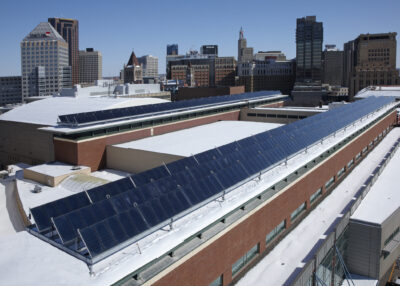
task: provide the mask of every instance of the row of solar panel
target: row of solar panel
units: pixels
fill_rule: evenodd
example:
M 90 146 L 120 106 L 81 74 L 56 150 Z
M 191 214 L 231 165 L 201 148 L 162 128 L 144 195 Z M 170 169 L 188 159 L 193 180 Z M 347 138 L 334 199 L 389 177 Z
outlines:
M 112 244 L 109 244 L 109 248 L 102 243 L 103 236 L 97 231 L 100 227 L 106 229 L 107 227 L 112 225 L 112 222 L 118 221 L 118 217 L 113 216 L 88 227 L 84 229 L 84 233 L 80 235 L 82 239 L 90 250 L 92 255 L 98 255 L 110 249 L 110 247 L 114 247 L 125 242 L 130 238 L 132 238 L 132 236 L 127 235 L 126 232 L 121 231 L 120 235 L 118 236 L 109 228 L 107 235 L 109 236 L 111 235 L 114 239 Z M 339 121 L 339 126 L 343 127 L 347 125 L 346 123 L 349 123 L 347 119 L 341 118 L 340 123 Z M 366 107 L 363 111 L 367 111 Z M 346 117 L 350 119 L 350 116 Z M 242 181 L 242 178 L 238 179 Z
M 161 177 L 165 176 L 169 174 L 167 170 L 163 167 L 159 167 L 139 175 L 140 176 L 135 176 L 134 180 L 140 185 L 149 181 L 146 177 L 150 174 L 152 179 Z M 205 152 L 198 155 L 197 161 L 204 162 L 203 158 L 207 159 L 212 158 L 219 157 L 223 154 L 219 154 L 218 150 L 210 150 L 212 151 Z M 308 145 L 317 138 L 308 137 L 309 140 L 302 140 L 304 141 L 298 140 L 302 137 L 297 136 L 297 141 L 298 147 L 306 146 Z M 324 128 L 318 132 L 320 134 L 325 131 L 328 134 L 330 134 L 333 126 L 338 126 L 338 122 L 336 120 L 335 125 L 331 125 L 331 128 Z M 173 167 L 173 166 L 178 164 L 181 165 L 188 163 L 187 166 L 193 166 L 193 162 L 183 162 L 179 161 L 175 164 L 171 164 L 171 166 L 168 166 L 168 169 Z M 93 194 L 92 196 L 100 196 L 100 195 L 101 191 L 95 189 L 90 192 Z M 284 148 L 289 154 L 297 150 L 289 147 Z M 278 140 L 280 141 L 274 144 L 279 147 L 282 143 L 289 142 L 285 140 Z M 266 149 L 271 150 L 272 146 L 264 145 L 262 149 Z M 308 129 L 315 131 L 313 126 L 309 124 Z M 321 121 L 316 124 L 319 126 L 324 126 Z M 236 143 L 231 144 L 227 144 L 225 148 L 230 147 Z M 107 189 L 110 187 L 100 187 L 97 189 L 103 189 L 103 188 Z M 259 135 L 259 137 L 263 136 L 267 135 L 263 133 Z M 272 137 L 266 142 L 272 141 L 274 137 Z M 342 120 L 345 118 L 341 115 L 340 119 Z M 361 111 L 361 107 L 356 110 Z M 193 161 L 191 157 L 188 161 Z M 107 194 L 110 190 L 105 190 Z M 132 186 L 131 185 L 128 181 L 128 186 Z M 273 135 L 273 131 L 267 133 L 270 133 Z M 297 127 L 294 123 L 292 126 Z M 267 138 L 259 138 L 262 140 Z M 95 197 L 91 199 L 97 200 Z M 285 130 L 285 127 L 281 128 Z M 278 157 L 282 159 L 282 156 Z M 157 172 L 161 172 L 158 175 Z M 286 126 L 291 126 L 290 124 Z M 104 198 L 104 196 L 100 197 Z M 306 132 L 309 134 L 311 133 Z M 307 137 L 304 138 L 307 139 Z M 221 149 L 225 146 L 222 147 Z
M 79 219 L 81 211 L 73 211 L 82 207 L 84 202 L 88 212 L 95 213 L 92 208 L 98 208 L 97 204 L 108 198 L 110 199 L 122 194 L 135 194 L 134 203 L 127 204 L 133 209 L 163 195 L 179 190 L 188 198 L 194 186 L 203 186 L 195 192 L 201 195 L 196 199 L 189 199 L 190 203 L 187 207 L 193 206 L 222 191 L 282 160 L 288 156 L 301 150 L 307 146 L 344 127 L 357 119 L 390 102 L 392 100 L 374 99 L 361 101 L 272 130 L 250 137 L 154 169 L 88 191 L 88 195 L 93 203 L 90 205 L 89 199 L 83 199 L 80 194 L 69 197 L 69 201 L 77 200 L 81 203 L 72 204 L 67 202 L 61 212 L 57 207 L 64 202 L 67 198 L 32 209 L 31 211 L 40 232 L 52 227 L 51 217 L 64 243 L 76 239 L 77 229 L 85 229 L 81 236 L 88 248 L 94 247 L 92 241 L 101 241 L 102 237 L 97 237 L 99 225 L 106 225 L 117 216 L 119 207 L 114 207 L 114 213 L 106 212 L 108 216 L 99 215 L 96 219 L 92 218 L 87 220 Z M 160 223 L 159 220 L 146 219 L 148 229 Z M 170 218 L 176 215 L 177 211 L 168 211 L 165 216 L 160 216 L 160 219 Z M 99 254 L 98 250 L 91 249 L 92 256 Z M 106 251 L 103 246 L 100 251 Z M 171 203 L 175 204 L 176 197 Z M 121 243 L 121 239 L 114 242 Z M 99 204 L 100 208 L 106 208 Z M 147 217 L 143 213 L 141 217 Z M 209 178 L 213 178 L 212 183 Z
M 259 92 L 247 93 L 232 95 L 217 96 L 173 102 L 146 105 L 96 111 L 72 114 L 62 115 L 59 116 L 59 121 L 64 124 L 81 124 L 114 119 L 137 116 L 147 114 L 151 114 L 163 112 L 172 112 L 177 110 L 197 107 L 206 105 L 222 103 L 228 103 L 242 100 L 259 98 L 264 97 L 270 97 L 274 95 L 280 94 L 280 92 L 272 91 L 261 91 Z
M 140 176 L 135 176 L 134 180 L 140 185 L 149 181 L 149 180 L 145 178 L 148 177 L 149 173 L 150 173 L 152 179 L 161 177 L 165 176 L 169 174 L 167 170 L 163 167 L 159 167 L 139 175 Z M 209 157 L 215 158 L 216 157 L 220 157 L 222 154 L 219 153 L 218 150 L 210 150 L 212 151 L 204 152 L 202 153 L 197 156 L 197 161 L 204 162 L 203 158 L 205 157 L 205 159 L 209 159 Z M 308 138 L 312 140 L 303 140 L 303 142 L 302 143 L 299 139 L 302 137 L 297 136 L 297 143 L 302 150 L 301 146 L 306 146 L 310 144 L 311 142 L 315 140 L 314 138 L 308 137 Z M 174 164 L 174 163 L 169 166 L 168 165 L 168 169 L 173 168 L 174 165 L 184 165 L 185 163 L 189 163 L 185 165 L 188 166 L 193 166 L 193 162 L 184 162 L 179 161 Z M 327 134 L 330 134 L 332 130 L 332 126 L 338 126 L 339 122 L 335 122 L 335 125 L 331 125 L 331 128 L 327 128 L 325 127 L 317 133 L 321 134 L 321 132 L 326 131 Z M 91 191 L 91 192 L 93 197 L 97 195 L 97 197 L 100 196 L 101 191 L 95 189 Z M 288 142 L 290 141 L 282 140 L 278 140 L 280 141 L 274 144 L 279 147 L 283 143 Z M 286 147 L 286 148 L 283 149 L 289 153 L 296 151 L 296 149 Z M 272 146 L 266 146 L 264 145 L 262 149 L 271 149 Z M 320 126 L 324 126 L 320 120 L 318 120 L 317 125 Z M 314 130 L 314 126 L 308 125 L 310 126 L 308 126 L 310 130 Z M 107 189 L 110 187 L 106 186 L 108 187 L 100 187 L 97 189 L 103 189 L 103 188 Z M 230 146 L 235 144 L 234 142 L 233 144 L 229 144 L 224 148 L 230 147 Z M 259 137 L 263 136 L 267 135 L 263 133 L 259 135 Z M 266 142 L 272 141 L 274 137 L 272 137 Z M 186 161 L 193 161 L 192 158 L 191 158 Z M 269 132 L 272 136 L 273 135 L 273 131 Z M 131 187 L 131 185 L 128 181 L 128 186 Z M 361 107 L 356 110 L 361 111 Z M 340 119 L 344 119 L 343 115 L 342 117 L 341 115 Z M 260 138 L 261 140 L 265 139 L 269 139 L 267 138 Z M 106 193 L 109 193 L 109 190 L 106 190 Z M 297 127 L 295 126 L 297 125 L 293 124 L 292 125 L 292 126 Z M 209 153 L 213 153 L 211 157 Z M 281 128 L 285 130 L 286 127 Z M 280 156 L 279 159 L 283 157 L 284 156 Z M 98 199 L 94 198 L 91 199 L 94 200 L 92 199 L 96 200 Z M 158 175 L 157 172 L 161 172 Z M 224 146 L 220 148 L 221 150 Z M 291 125 L 288 125 L 286 126 L 291 126 Z M 100 197 L 104 198 L 104 196 Z M 309 134 L 311 133 L 306 132 Z

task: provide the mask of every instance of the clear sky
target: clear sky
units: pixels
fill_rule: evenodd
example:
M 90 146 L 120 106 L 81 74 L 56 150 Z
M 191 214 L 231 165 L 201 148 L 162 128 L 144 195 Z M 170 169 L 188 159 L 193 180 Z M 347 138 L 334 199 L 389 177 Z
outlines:
M 166 44 L 178 43 L 180 55 L 191 49 L 199 49 L 202 44 L 218 44 L 220 56 L 237 56 L 237 43 L 240 26 L 243 27 L 248 46 L 254 47 L 254 51 L 263 50 L 281 50 L 290 58 L 295 58 L 295 38 L 296 18 L 312 15 L 317 15 L 317 21 L 322 21 L 324 30 L 324 44 L 335 44 L 343 50 L 343 43 L 354 39 L 361 33 L 400 32 L 400 0 L 394 0 L 337 0 L 333 1 L 317 0 L 282 0 L 276 1 L 258 0 L 211 0 L 194 1 L 188 0 L 139 0 L 115 0 L 109 1 L 95 0 L 42 0 L 25 0 L 17 1 L 1 0 L 0 9 L 0 37 L 1 41 L 0 56 L 0 76 L 20 75 L 20 42 L 38 23 L 47 21 L 49 17 L 73 18 L 79 20 L 79 45 L 81 50 L 91 46 L 103 54 L 103 76 L 118 75 L 121 68 L 128 60 L 132 49 L 139 56 L 150 54 L 159 57 L 159 73 L 165 73 Z M 400 48 L 397 44 L 397 67 L 400 67 Z

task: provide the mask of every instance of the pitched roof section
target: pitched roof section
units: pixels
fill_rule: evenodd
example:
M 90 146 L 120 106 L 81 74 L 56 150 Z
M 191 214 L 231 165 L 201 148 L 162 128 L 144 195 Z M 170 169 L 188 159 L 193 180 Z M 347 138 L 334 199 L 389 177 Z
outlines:
M 65 41 L 59 33 L 52 27 L 50 23 L 46 22 L 41 22 L 25 37 L 23 41 L 47 40 L 59 40 L 65 42 Z
M 139 64 L 138 60 L 134 52 L 132 52 L 128 61 L 127 67 L 128 66 L 134 66 L 132 65 L 138 66 Z

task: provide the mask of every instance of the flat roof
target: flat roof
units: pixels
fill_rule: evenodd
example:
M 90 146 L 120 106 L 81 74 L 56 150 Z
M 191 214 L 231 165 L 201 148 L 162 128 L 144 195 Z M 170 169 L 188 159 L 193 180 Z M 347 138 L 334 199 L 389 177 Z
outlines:
M 61 281 L 66 285 L 82 284 L 87 285 L 109 285 L 128 275 L 133 271 L 154 260 L 181 244 L 189 237 L 218 220 L 223 216 L 240 207 L 245 202 L 264 192 L 266 187 L 273 185 L 286 177 L 309 161 L 318 156 L 342 140 L 368 124 L 385 112 L 388 108 L 383 108 L 365 120 L 359 121 L 345 130 L 324 140 L 322 144 L 317 144 L 308 149 L 308 153 L 304 152 L 289 160 L 287 165 L 283 164 L 261 175 L 258 182 L 250 181 L 227 194 L 223 202 L 213 201 L 189 215 L 175 221 L 173 229 L 167 232 L 160 230 L 127 247 L 93 266 L 93 274 L 89 275 L 89 270 L 84 262 L 25 232 L 18 233 L 7 237 L 0 237 L 0 249 L 8 249 L 7 254 L 0 256 L 0 266 L 4 270 L 0 278 L 6 284 L 15 283 L 15 285 L 31 284 L 40 281 L 41 285 L 52 285 Z M 302 248 L 297 244 L 291 244 L 295 248 L 291 250 L 294 256 Z M 301 230 L 300 235 L 314 232 Z M 291 273 L 284 271 L 282 279 Z M 279 276 L 279 274 L 274 274 L 270 277 Z M 373 150 L 377 150 L 381 144 Z
M 394 143 L 400 136 L 400 128 L 395 128 L 374 148 L 360 164 L 356 166 L 348 176 L 313 210 L 302 220 L 298 226 L 294 229 L 277 244 L 274 249 L 270 252 L 237 283 L 238 286 L 251 285 L 256 285 L 258 281 L 268 281 L 270 285 L 282 285 L 291 284 L 286 281 L 293 272 L 298 268 L 302 268 L 313 256 L 311 252 L 316 250 L 315 247 L 319 241 L 326 238 L 326 231 L 330 229 L 335 220 L 342 217 L 342 211 L 349 203 L 379 162 L 390 149 Z
M 367 87 L 359 91 L 355 96 L 356 99 L 360 99 L 365 98 L 371 96 L 391 96 L 399 98 L 400 96 L 400 85 L 396 85 L 398 86 L 373 86 Z
M 220 121 L 213 123 L 204 125 L 151 137 L 125 143 L 113 145 L 118 148 L 135 149 L 187 157 L 242 139 L 280 126 L 283 124 L 269 123 L 265 123 L 242 121 Z
M 0 121 L 9 121 L 50 126 L 57 125 L 58 116 L 63 114 L 85 112 L 126 107 L 168 102 L 167 100 L 156 98 L 124 98 L 102 97 L 51 97 L 48 98 L 21 105 L 5 113 L 0 115 Z
M 74 166 L 67 164 L 59 162 L 53 162 L 51 163 L 47 163 L 30 167 L 25 169 L 38 173 L 46 175 L 53 177 L 56 177 L 69 174 L 77 170 L 87 169 L 90 167 L 84 166 Z
M 388 163 L 361 203 L 351 217 L 351 219 L 377 224 L 381 224 L 397 210 L 400 206 L 399 180 L 400 152 L 398 148 L 397 150 L 392 158 Z M 400 138 L 400 128 L 396 128 L 397 138 Z
M 294 111 L 313 112 L 324 112 L 329 110 L 329 108 L 328 106 L 318 107 L 292 107 L 288 106 L 286 107 L 278 107 L 273 108 L 269 107 L 257 107 L 250 110 L 252 110 L 256 109 L 257 110 L 269 110 L 273 111 L 277 110 L 290 111 Z

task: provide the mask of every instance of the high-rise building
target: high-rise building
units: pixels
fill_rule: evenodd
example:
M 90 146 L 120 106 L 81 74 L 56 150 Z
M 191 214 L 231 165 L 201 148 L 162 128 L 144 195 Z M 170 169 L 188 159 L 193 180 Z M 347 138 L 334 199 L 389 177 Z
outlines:
M 25 37 L 21 43 L 21 59 L 22 81 L 22 95 L 23 99 L 27 97 L 38 96 L 51 95 L 64 87 L 71 87 L 71 68 L 68 62 L 68 45 L 58 32 L 48 22 L 43 22 L 38 25 Z
M 178 55 L 178 44 L 169 44 L 171 45 L 167 45 L 167 55 Z
M 204 55 L 214 56 L 218 56 L 218 45 L 202 45 L 200 49 L 200 53 Z
M 88 49 L 79 51 L 79 83 L 92 83 L 98 80 L 102 79 L 102 55 L 100 51 L 96 51 L 92 48 L 86 48 Z
M 57 18 L 49 18 L 48 21 L 64 39 L 68 44 L 69 52 L 68 57 L 69 55 L 69 65 L 71 66 L 72 74 L 72 84 L 76 84 L 79 83 L 79 25 L 78 20 L 71 19 Z
M 185 84 L 193 86 L 212 86 L 210 87 L 219 86 L 230 86 L 234 85 L 235 81 L 236 60 L 232 57 L 220 57 L 200 54 L 192 52 L 184 56 L 176 56 L 176 58 L 169 58 L 167 65 L 167 75 L 168 79 L 182 80 Z
M 7 104 L 21 103 L 22 99 L 22 97 L 21 76 L 9 76 L 5 77 L 0 77 L 0 106 Z
M 395 85 L 400 84 L 398 72 L 396 69 L 396 45 L 397 47 L 396 37 L 397 33 L 381 33 L 377 34 L 362 34 L 355 39 L 344 44 L 344 74 L 343 78 L 345 86 L 349 88 L 349 95 L 350 99 L 360 90 L 371 85 Z
M 238 48 L 238 63 L 243 62 L 251 62 L 253 59 L 253 48 L 251 47 L 247 47 L 247 41 L 245 37 L 244 39 L 244 33 L 242 28 L 241 28 L 239 33 Z
M 235 81 L 236 69 L 237 63 L 234 57 L 216 57 L 214 66 L 215 68 L 215 86 L 233 86 L 235 85 Z
M 323 31 L 323 27 L 322 22 L 316 22 L 316 16 L 308 16 L 306 17 L 297 19 L 296 36 L 296 82 L 309 83 L 320 83 L 322 78 L 322 53 Z
M 127 65 L 124 65 L 124 68 L 122 74 L 122 79 L 124 83 L 142 83 L 143 81 L 143 75 L 142 66 L 140 65 L 138 60 L 134 52 L 132 52 L 128 61 Z
M 287 60 L 283 53 L 284 60 L 276 60 L 272 58 L 264 60 L 257 60 L 250 62 L 243 62 L 238 64 L 239 85 L 245 86 L 245 91 L 249 92 L 265 90 L 279 90 L 284 94 L 289 94 L 293 89 L 295 78 L 295 60 Z
M 325 49 L 322 54 L 323 70 L 323 74 L 322 83 L 328 84 L 332 86 L 342 86 L 343 68 L 343 51 L 339 51 L 336 47 L 336 45 L 325 45 Z
M 150 55 L 146 55 L 138 58 L 138 63 L 142 65 L 143 73 L 143 77 L 153 78 L 157 78 L 158 76 L 158 58 L 154 56 Z

